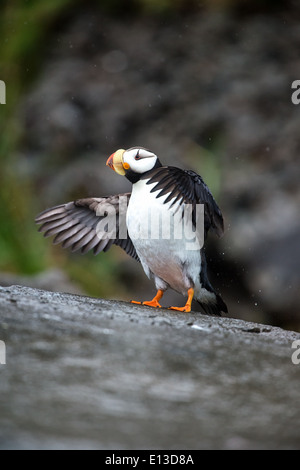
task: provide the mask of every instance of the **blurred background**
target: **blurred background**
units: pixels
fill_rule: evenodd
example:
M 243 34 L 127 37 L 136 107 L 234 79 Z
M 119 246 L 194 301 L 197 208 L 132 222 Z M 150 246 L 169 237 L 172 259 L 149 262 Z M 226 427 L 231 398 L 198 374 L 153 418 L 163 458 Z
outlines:
M 106 298 L 146 300 L 153 297 L 154 287 L 142 273 L 142 268 L 116 247 L 99 256 L 71 254 L 42 237 L 34 223 L 35 215 L 46 208 L 81 197 L 107 195 L 131 189 L 129 183 L 105 167 L 105 160 L 115 149 L 142 146 L 151 149 L 167 164 L 193 169 L 202 175 L 222 209 L 225 220 L 225 235 L 220 241 L 211 235 L 207 248 L 211 280 L 229 306 L 229 316 L 268 323 L 300 331 L 300 226 L 299 213 L 300 191 L 300 107 L 291 103 L 292 82 L 300 78 L 300 5 L 298 1 L 236 0 L 189 1 L 185 0 L 90 0 L 83 2 L 76 0 L 2 1 L 0 8 L 0 79 L 6 82 L 6 103 L 0 106 L 0 285 L 21 284 L 59 291 L 83 293 Z M 173 294 L 169 293 L 165 303 L 175 301 Z

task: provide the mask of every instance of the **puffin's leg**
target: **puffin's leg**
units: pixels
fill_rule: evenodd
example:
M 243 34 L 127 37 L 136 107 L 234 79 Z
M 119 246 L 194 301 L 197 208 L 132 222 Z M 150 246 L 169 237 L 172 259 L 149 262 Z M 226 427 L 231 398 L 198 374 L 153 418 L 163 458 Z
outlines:
M 169 309 L 185 312 L 187 312 L 187 313 L 191 311 L 191 307 L 192 301 L 194 294 L 194 290 L 195 289 L 192 288 L 188 289 L 188 298 L 185 306 L 183 307 L 169 307 Z
M 163 297 L 164 291 L 160 289 L 157 292 L 157 293 L 154 298 L 150 301 L 146 301 L 141 304 L 154 307 L 158 307 L 161 308 L 161 305 L 159 303 L 160 299 Z
M 164 293 L 164 291 L 160 289 L 157 292 L 157 293 L 154 298 L 150 301 L 141 302 L 131 301 L 131 303 L 138 304 L 140 304 L 153 307 L 159 307 L 160 309 L 161 305 L 160 306 L 159 301 L 162 297 Z

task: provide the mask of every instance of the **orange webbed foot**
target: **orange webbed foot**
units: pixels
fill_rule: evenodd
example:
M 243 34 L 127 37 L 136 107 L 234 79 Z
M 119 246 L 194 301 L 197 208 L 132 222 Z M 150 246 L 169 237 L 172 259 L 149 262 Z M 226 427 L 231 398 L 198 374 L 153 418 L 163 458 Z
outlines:
M 184 312 L 189 313 L 191 311 L 191 307 L 190 305 L 186 305 L 183 307 L 174 307 L 172 306 L 168 308 L 171 310 L 172 310 Z
M 148 301 L 142 302 L 142 305 L 144 305 L 156 308 L 161 308 L 161 306 L 157 300 L 153 299 L 152 301 Z
M 150 301 L 139 302 L 135 301 L 131 301 L 131 303 L 148 306 L 156 308 L 161 308 L 161 306 L 159 303 L 159 301 L 162 297 L 164 292 L 162 290 L 158 290 L 156 296 Z
M 188 313 L 191 311 L 191 307 L 192 301 L 194 294 L 194 290 L 195 289 L 191 288 L 189 289 L 188 290 L 188 298 L 185 306 L 181 307 L 169 307 L 169 309 L 179 311 Z

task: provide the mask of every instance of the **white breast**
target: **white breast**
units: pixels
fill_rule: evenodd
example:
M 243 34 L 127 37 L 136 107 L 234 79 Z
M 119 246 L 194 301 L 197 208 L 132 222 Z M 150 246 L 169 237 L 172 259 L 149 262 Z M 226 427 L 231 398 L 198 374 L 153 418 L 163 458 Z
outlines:
M 192 227 L 183 227 L 182 214 L 183 207 L 177 203 L 171 207 L 172 201 L 164 203 L 169 194 L 156 198 L 158 192 L 150 193 L 155 183 L 147 185 L 147 180 L 141 180 L 134 184 L 127 212 L 127 222 L 128 232 L 139 256 L 147 276 L 151 278 L 151 273 L 163 280 L 173 289 L 185 295 L 191 284 L 198 284 L 201 266 L 200 247 L 192 246 L 191 239 L 196 235 L 191 233 Z

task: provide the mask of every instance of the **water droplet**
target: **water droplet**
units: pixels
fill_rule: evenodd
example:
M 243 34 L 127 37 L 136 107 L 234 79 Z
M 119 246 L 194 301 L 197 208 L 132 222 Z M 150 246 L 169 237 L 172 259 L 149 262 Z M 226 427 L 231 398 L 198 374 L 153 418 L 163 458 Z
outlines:
M 103 56 L 102 61 L 102 66 L 104 70 L 110 73 L 119 73 L 123 71 L 127 68 L 128 64 L 127 56 L 121 51 L 119 50 L 113 50 Z

